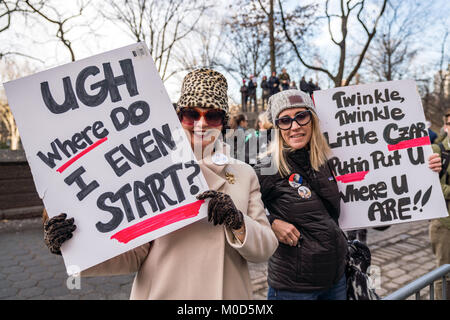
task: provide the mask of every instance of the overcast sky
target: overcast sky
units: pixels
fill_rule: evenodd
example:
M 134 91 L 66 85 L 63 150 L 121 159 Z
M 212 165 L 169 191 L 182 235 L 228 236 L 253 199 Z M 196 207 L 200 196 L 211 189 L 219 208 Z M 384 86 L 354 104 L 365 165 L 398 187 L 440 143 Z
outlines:
M 16 57 L 20 62 L 27 61 L 38 71 L 44 70 L 70 62 L 70 56 L 68 50 L 53 36 L 56 32 L 55 26 L 47 23 L 36 23 L 29 20 L 27 25 L 20 16 L 14 16 L 12 28 L 0 34 L 1 52 L 12 51 L 35 57 L 40 60 Z M 102 18 L 96 10 L 91 10 L 86 13 L 86 19 L 82 18 L 76 19 L 69 34 L 72 41 L 77 60 L 106 51 L 112 50 L 135 42 L 126 32 L 115 24 Z M 441 43 L 445 28 L 449 29 L 450 0 L 433 0 L 430 10 L 427 14 L 429 21 L 427 28 L 420 34 L 419 41 L 424 45 L 415 63 L 426 66 L 429 72 L 434 72 L 431 63 L 436 64 L 439 57 Z M 324 24 L 312 41 L 314 46 L 323 53 L 334 47 L 330 41 L 326 24 Z M 180 74 L 165 83 L 170 97 L 175 102 L 178 98 L 180 85 L 184 74 Z M 308 77 L 319 79 L 322 87 L 326 87 L 332 84 L 325 77 L 317 75 L 311 71 L 307 72 L 303 67 L 299 66 L 297 70 L 288 70 L 297 77 L 305 71 Z M 235 100 L 239 100 L 238 82 L 225 73 L 229 83 L 230 93 Z M 57 0 L 53 2 L 58 3 L 58 10 L 71 10 L 77 2 L 73 0 L 67 1 Z M 221 2 L 221 7 L 216 10 L 218 15 L 231 10 L 227 6 L 227 2 Z M 212 29 L 217 23 L 217 17 L 207 18 L 206 23 L 210 22 Z M 105 0 L 93 0 L 93 3 L 98 4 Z M 85 25 L 86 20 L 95 22 Z M 291 5 L 295 5 L 298 1 L 291 1 Z M 303 3 L 316 1 L 310 0 L 301 2 Z M 415 0 L 404 0 L 404 2 L 411 2 Z M 91 17 L 99 17 L 93 20 Z M 449 49 L 447 44 L 447 54 Z M 335 28 L 339 29 L 336 24 Z

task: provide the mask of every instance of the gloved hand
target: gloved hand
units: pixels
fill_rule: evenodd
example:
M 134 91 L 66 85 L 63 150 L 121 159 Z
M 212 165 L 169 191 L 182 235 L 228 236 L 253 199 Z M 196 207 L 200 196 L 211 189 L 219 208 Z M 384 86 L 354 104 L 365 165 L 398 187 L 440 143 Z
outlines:
M 244 222 L 244 218 L 242 213 L 237 209 L 229 195 L 224 193 L 212 190 L 209 190 L 197 196 L 197 199 L 202 200 L 207 198 L 211 198 L 208 209 L 208 221 L 212 221 L 214 225 L 223 224 L 233 230 L 239 229 L 243 226 Z
M 64 242 L 72 237 L 72 232 L 76 229 L 76 225 L 74 225 L 74 218 L 66 219 L 67 215 L 63 213 L 48 220 L 44 224 L 44 241 L 47 246 L 53 254 L 61 255 L 60 247 Z

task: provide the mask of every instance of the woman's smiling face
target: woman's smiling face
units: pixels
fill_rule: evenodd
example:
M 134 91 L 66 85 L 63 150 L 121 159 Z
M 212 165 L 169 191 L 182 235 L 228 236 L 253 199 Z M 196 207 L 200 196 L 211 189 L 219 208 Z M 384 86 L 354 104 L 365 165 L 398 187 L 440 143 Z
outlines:
M 189 121 L 184 121 L 181 118 L 181 123 L 184 130 L 188 133 L 188 137 L 190 141 L 192 148 L 196 148 L 201 147 L 202 150 L 207 146 L 214 142 L 217 138 L 221 132 L 223 124 L 217 125 L 218 126 L 208 124 L 206 120 L 204 115 L 197 120 L 193 122 Z M 201 108 L 199 107 L 195 109 L 201 112 L 206 112 L 212 109 L 208 108 Z
M 292 125 L 290 129 L 284 130 L 278 129 L 281 131 L 281 135 L 286 144 L 287 144 L 292 148 L 297 150 L 303 148 L 309 144 L 311 138 L 312 132 L 312 121 L 309 121 L 306 125 L 300 126 L 296 121 L 292 121 Z M 301 107 L 297 108 L 286 109 L 279 114 L 278 118 L 287 117 L 293 118 L 299 113 L 306 110 L 308 108 Z

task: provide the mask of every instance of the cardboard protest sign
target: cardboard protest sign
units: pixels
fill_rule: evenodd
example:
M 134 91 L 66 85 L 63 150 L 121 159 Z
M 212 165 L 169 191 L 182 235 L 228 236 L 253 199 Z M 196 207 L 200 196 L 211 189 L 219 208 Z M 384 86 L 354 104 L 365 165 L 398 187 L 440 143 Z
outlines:
M 314 99 L 322 130 L 332 150 L 331 166 L 336 175 L 341 197 L 341 214 L 339 222 L 342 229 L 347 230 L 387 225 L 448 216 L 438 176 L 428 168 L 428 159 L 432 152 L 420 97 L 414 81 L 404 80 L 337 88 L 314 92 Z
M 106 260 L 205 217 L 207 204 L 196 199 L 196 195 L 208 189 L 207 184 L 194 157 L 192 150 L 145 44 L 139 43 L 45 71 L 5 84 L 8 100 L 19 128 L 23 144 L 39 195 L 42 199 L 50 217 L 63 213 L 75 218 L 76 230 L 72 239 L 62 245 L 62 252 L 67 269 L 71 266 L 77 266 L 81 271 Z

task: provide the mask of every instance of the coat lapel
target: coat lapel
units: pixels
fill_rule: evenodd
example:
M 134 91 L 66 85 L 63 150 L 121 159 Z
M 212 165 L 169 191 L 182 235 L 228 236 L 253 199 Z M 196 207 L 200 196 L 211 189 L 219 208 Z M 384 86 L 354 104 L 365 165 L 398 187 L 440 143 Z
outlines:
M 212 160 L 212 156 L 209 155 L 199 161 L 199 165 L 206 180 L 210 189 L 217 191 L 222 188 L 227 181 L 225 178 L 225 170 L 228 165 L 227 164 L 223 165 L 219 165 L 215 164 Z M 230 155 L 229 148 L 226 144 L 223 143 L 216 145 L 216 149 L 220 151 L 217 152 L 223 152 L 228 158 L 230 162 L 233 160 Z
M 211 161 L 211 157 L 203 158 L 199 163 L 200 167 L 210 189 L 218 191 L 225 184 L 226 180 L 223 172 L 226 166 L 227 165 L 220 166 L 215 164 Z

